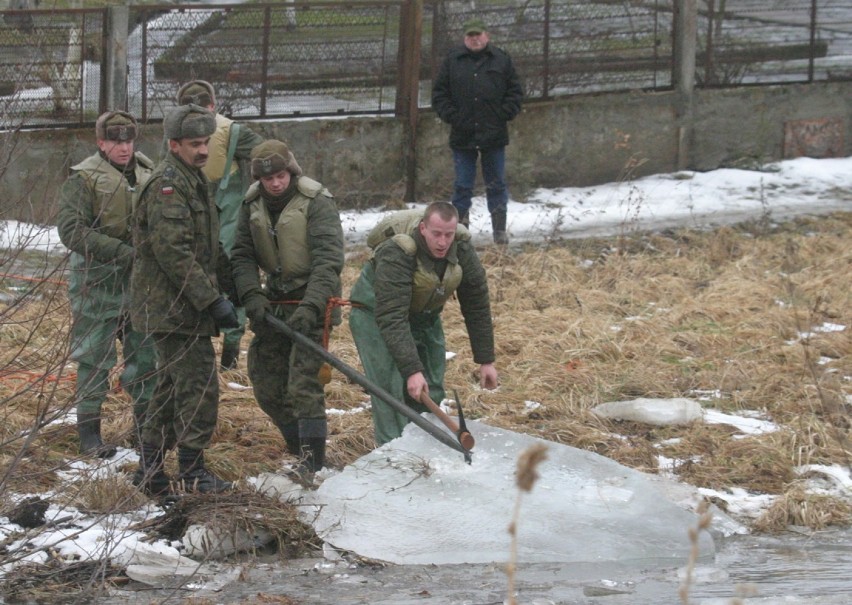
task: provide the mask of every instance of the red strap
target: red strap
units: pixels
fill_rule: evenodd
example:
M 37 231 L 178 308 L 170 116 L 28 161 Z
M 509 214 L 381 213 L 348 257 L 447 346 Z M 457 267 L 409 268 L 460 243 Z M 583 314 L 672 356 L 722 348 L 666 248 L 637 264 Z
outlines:
M 332 314 L 335 307 L 342 306 L 351 306 L 360 307 L 361 303 L 353 303 L 352 301 L 338 297 L 330 297 L 327 302 L 323 323 L 323 334 L 322 345 L 328 351 L 332 320 Z M 269 301 L 273 304 L 292 304 L 297 305 L 301 303 L 301 300 L 279 300 L 277 301 Z

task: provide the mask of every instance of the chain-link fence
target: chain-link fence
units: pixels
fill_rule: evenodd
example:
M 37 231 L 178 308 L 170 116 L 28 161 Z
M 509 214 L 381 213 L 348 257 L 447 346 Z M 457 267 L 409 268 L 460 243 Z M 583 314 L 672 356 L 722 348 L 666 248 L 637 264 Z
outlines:
M 129 38 L 129 107 L 145 119 L 160 118 L 165 110 L 174 105 L 176 92 L 181 83 L 197 78 L 212 82 L 217 92 L 217 104 L 222 112 L 243 117 L 270 117 L 393 112 L 395 102 L 401 1 L 338 4 L 212 5 L 166 10 L 157 7 L 133 9 L 132 14 L 139 24 Z
M 405 101 L 416 96 L 417 107 L 429 107 L 432 78 L 449 48 L 462 42 L 464 21 L 476 17 L 488 25 L 493 43 L 509 52 L 524 83 L 528 101 L 576 94 L 672 88 L 676 66 L 685 60 L 676 56 L 676 17 L 686 4 L 683 0 L 479 0 L 424 0 L 422 6 L 409 0 L 301 2 L 269 4 L 209 4 L 130 7 L 126 39 L 116 40 L 106 9 L 53 11 L 3 11 L 0 23 L 0 119 L 5 127 L 60 126 L 89 123 L 111 103 L 104 73 L 112 67 L 106 56 L 123 44 L 127 61 L 122 105 L 145 121 L 162 119 L 181 83 L 198 77 L 214 84 L 219 111 L 243 118 L 267 118 L 364 114 L 394 114 L 411 108 Z M 683 47 L 695 53 L 695 83 L 699 87 L 786 83 L 852 78 L 852 6 L 841 0 L 702 0 L 697 3 L 694 44 Z
M 2 11 L 0 22 L 0 120 L 3 128 L 16 128 L 33 126 L 68 126 L 94 121 L 98 114 L 103 94 L 101 72 L 106 34 L 106 11 L 102 9 L 86 9 L 59 11 Z
M 696 58 L 696 81 L 699 86 L 710 87 L 841 79 L 852 79 L 852 4 L 845 0 L 706 0 L 698 14 L 698 52 Z
M 663 89 L 671 86 L 673 21 L 672 0 L 645 2 L 592 2 L 541 0 L 531 0 L 522 3 L 480 4 L 438 1 L 432 5 L 435 23 L 431 42 L 433 72 L 449 46 L 462 43 L 464 21 L 474 18 L 482 19 L 488 25 L 492 43 L 508 51 L 524 81 L 527 97 L 533 99 L 584 93 L 638 89 Z

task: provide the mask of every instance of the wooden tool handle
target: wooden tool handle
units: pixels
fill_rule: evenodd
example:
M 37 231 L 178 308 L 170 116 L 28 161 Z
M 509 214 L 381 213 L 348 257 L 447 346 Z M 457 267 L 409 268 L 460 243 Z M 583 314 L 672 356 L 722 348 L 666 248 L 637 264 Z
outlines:
M 470 451 L 475 446 L 475 441 L 473 437 L 469 432 L 460 430 L 459 425 L 434 402 L 430 397 L 428 392 L 424 391 L 421 396 L 420 400 L 433 414 L 439 418 L 452 433 L 458 437 L 459 442 L 465 450 Z

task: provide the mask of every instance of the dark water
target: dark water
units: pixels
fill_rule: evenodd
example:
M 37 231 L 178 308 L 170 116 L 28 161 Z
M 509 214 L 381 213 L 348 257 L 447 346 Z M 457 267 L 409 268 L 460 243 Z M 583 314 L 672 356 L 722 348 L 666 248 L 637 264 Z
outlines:
M 507 577 L 501 565 L 385 566 L 341 562 L 336 564 L 320 559 L 302 559 L 283 563 L 276 561 L 244 563 L 244 575 L 217 591 L 179 589 L 170 591 L 145 589 L 139 592 L 124 590 L 98 602 L 126 605 L 159 602 L 179 602 L 190 596 L 210 599 L 211 603 L 264 603 L 263 595 L 286 595 L 300 605 L 407 605 L 437 603 L 444 605 L 501 605 L 507 597 Z M 714 560 L 699 562 L 689 593 L 690 604 L 721 605 L 740 595 L 752 598 L 754 603 L 801 603 L 828 605 L 852 603 L 852 529 L 804 535 L 789 533 L 776 537 L 740 536 L 721 540 Z M 677 566 L 586 564 L 539 564 L 519 566 L 514 580 L 518 605 L 573 604 L 604 604 L 657 605 L 682 603 L 678 592 L 682 582 Z

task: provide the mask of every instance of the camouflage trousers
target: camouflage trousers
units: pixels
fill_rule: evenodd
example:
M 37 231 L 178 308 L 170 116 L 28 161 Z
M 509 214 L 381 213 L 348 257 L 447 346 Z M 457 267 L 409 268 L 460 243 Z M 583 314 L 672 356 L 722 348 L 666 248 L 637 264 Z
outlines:
M 301 419 L 326 419 L 324 386 L 318 376 L 323 360 L 320 356 L 297 345 L 287 337 L 271 328 L 255 334 L 250 344 L 247 361 L 249 374 L 255 397 L 260 407 L 272 420 L 279 429 Z M 286 322 L 295 310 L 297 305 L 277 305 L 274 309 L 274 315 Z M 317 343 L 321 343 L 323 327 L 320 323 L 309 336 Z
M 134 416 L 140 420 L 152 395 L 155 384 L 156 355 L 153 339 L 132 329 L 126 315 L 93 318 L 75 312 L 71 332 L 71 358 L 78 363 L 75 397 L 77 414 L 99 414 L 110 389 L 109 376 L 118 359 L 116 341 L 121 341 L 123 365 L 119 378 L 119 384 L 130 396 L 134 406 Z
M 178 445 L 199 451 L 208 447 L 216 426 L 218 415 L 219 389 L 214 348 L 210 336 L 154 333 L 158 358 L 158 378 L 155 390 L 147 410 L 143 436 L 143 442 L 167 451 Z
M 402 376 L 380 332 L 372 310 L 362 307 L 353 307 L 350 316 L 350 327 L 365 374 L 370 381 L 385 390 L 397 400 L 406 404 L 418 413 L 427 412 L 428 408 L 408 395 L 406 387 L 406 377 Z M 410 318 L 411 332 L 417 347 L 418 356 L 424 367 L 424 374 L 432 400 L 439 403 L 444 399 L 445 393 L 443 385 L 446 368 L 446 347 L 440 314 L 421 314 Z M 381 445 L 399 437 L 410 420 L 391 406 L 374 395 L 370 397 L 376 444 Z

